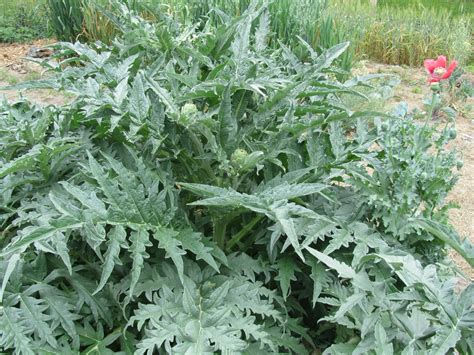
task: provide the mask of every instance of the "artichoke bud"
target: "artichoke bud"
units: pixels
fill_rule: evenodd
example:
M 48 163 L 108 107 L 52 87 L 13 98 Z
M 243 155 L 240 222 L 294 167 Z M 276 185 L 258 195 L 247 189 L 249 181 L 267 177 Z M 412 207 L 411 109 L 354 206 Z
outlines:
M 243 166 L 247 157 L 248 157 L 248 153 L 246 150 L 242 149 L 237 149 L 232 153 L 231 157 L 231 161 L 232 165 L 237 166 Z
M 186 126 L 192 123 L 195 115 L 198 111 L 198 110 L 195 104 L 191 103 L 187 103 L 181 108 L 179 118 L 179 123 Z
M 192 103 L 186 103 L 181 109 L 181 115 L 190 116 L 191 116 L 198 112 L 196 105 Z

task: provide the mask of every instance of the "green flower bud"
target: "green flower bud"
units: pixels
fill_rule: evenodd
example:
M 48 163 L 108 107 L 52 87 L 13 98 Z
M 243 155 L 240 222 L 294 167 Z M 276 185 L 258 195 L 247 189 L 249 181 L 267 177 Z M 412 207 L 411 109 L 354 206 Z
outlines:
M 448 137 L 451 139 L 455 139 L 457 135 L 456 130 L 453 128 L 449 130 L 448 133 Z
M 248 155 L 248 153 L 246 150 L 242 149 L 237 149 L 232 153 L 231 158 L 231 163 L 235 166 L 242 166 L 245 162 L 246 159 Z
M 179 118 L 179 123 L 185 126 L 191 125 L 193 123 L 195 114 L 198 112 L 196 105 L 192 103 L 187 103 L 181 108 Z
M 196 105 L 192 103 L 186 103 L 181 109 L 181 114 L 187 116 L 191 116 L 198 112 Z
M 436 82 L 432 83 L 430 87 L 433 92 L 439 92 L 440 90 L 440 86 L 439 82 Z

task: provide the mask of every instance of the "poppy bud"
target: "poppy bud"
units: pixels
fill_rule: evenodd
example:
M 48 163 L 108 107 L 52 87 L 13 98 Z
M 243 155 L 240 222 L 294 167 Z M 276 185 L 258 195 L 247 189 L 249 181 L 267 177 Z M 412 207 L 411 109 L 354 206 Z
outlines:
M 433 82 L 430 87 L 432 91 L 437 93 L 438 92 L 440 91 L 440 86 L 439 82 Z
M 450 139 L 455 139 L 457 135 L 456 130 L 453 128 L 452 128 L 448 131 L 448 135 Z

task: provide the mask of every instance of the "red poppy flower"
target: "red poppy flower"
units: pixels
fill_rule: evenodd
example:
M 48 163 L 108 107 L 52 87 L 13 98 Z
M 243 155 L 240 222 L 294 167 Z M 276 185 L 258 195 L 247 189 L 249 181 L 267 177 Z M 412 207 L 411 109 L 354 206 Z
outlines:
M 447 68 L 447 61 L 445 56 L 439 56 L 437 60 L 430 59 L 424 60 L 424 66 L 430 75 L 431 76 L 429 80 L 430 83 L 434 83 L 449 78 L 457 65 L 457 61 L 453 60 Z

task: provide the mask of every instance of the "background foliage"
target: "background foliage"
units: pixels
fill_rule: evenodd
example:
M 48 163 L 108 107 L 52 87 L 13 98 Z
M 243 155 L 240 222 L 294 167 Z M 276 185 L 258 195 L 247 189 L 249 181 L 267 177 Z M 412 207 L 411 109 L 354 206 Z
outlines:
M 35 39 L 48 37 L 52 34 L 47 20 L 48 16 L 48 11 L 44 3 L 40 2 L 30 1 L 15 2 L 2 0 L 0 2 L 0 43 L 27 42 Z
M 444 149 L 456 132 L 450 123 L 440 127 L 415 122 L 403 105 L 390 113 L 360 111 L 351 98 L 368 99 L 360 89 L 382 90 L 375 83 L 386 76 L 372 75 L 339 82 L 340 69 L 333 64 L 349 46 L 346 42 L 318 52 L 302 39 L 298 39 L 307 52 L 304 62 L 284 43 L 272 43 L 271 9 L 266 3 L 255 1 L 238 17 L 219 16 L 198 23 L 180 22 L 161 12 L 148 22 L 122 2 L 101 10 L 121 35 L 111 44 L 60 43 L 54 46 L 58 63 L 42 63 L 55 76 L 17 85 L 17 89 L 50 88 L 71 93 L 77 98 L 68 105 L 41 107 L 24 100 L 0 105 L 1 269 L 0 348 L 19 354 L 136 353 L 289 353 L 302 354 L 321 349 L 326 354 L 395 354 L 472 352 L 474 328 L 473 285 L 457 291 L 455 272 L 445 259 L 446 246 L 451 246 L 474 266 L 474 249 L 449 226 L 444 198 L 456 181 L 455 168 L 459 163 L 456 152 Z
M 345 70 L 350 70 L 355 60 L 362 58 L 368 58 L 382 63 L 415 66 L 421 66 L 424 59 L 434 57 L 442 53 L 465 64 L 472 63 L 472 6 L 463 0 L 451 1 L 413 1 L 395 0 L 379 1 L 376 8 L 370 5 L 368 0 L 345 1 L 341 0 L 279 0 L 272 3 L 269 8 L 273 20 L 271 24 L 273 33 L 269 44 L 275 48 L 281 40 L 300 57 L 307 54 L 297 39 L 298 35 L 317 49 L 326 49 L 344 41 L 351 41 L 352 45 L 337 59 L 337 64 Z M 54 36 L 60 40 L 91 42 L 98 40 L 110 44 L 117 33 L 108 18 L 102 14 L 103 7 L 111 10 L 109 2 L 102 0 L 68 0 L 14 1 L 0 0 L 0 42 L 27 42 L 37 38 Z M 199 0 L 186 1 L 180 0 L 129 0 L 125 2 L 148 20 L 159 18 L 164 11 L 185 22 L 192 23 L 205 20 L 208 15 L 216 22 L 222 11 L 231 16 L 239 16 L 248 6 L 251 0 L 234 0 L 230 1 L 214 0 L 209 1 Z
M 413 2 L 409 4 L 395 1 L 379 3 L 377 7 L 371 6 L 367 0 L 344 1 L 340 0 L 281 0 L 273 2 L 269 7 L 273 20 L 271 24 L 273 34 L 270 45 L 274 47 L 281 41 L 290 46 L 299 57 L 307 54 L 297 39 L 298 35 L 317 49 L 326 49 L 344 41 L 351 41 L 352 45 L 337 59 L 337 64 L 345 70 L 350 70 L 355 60 L 364 57 L 383 63 L 416 66 L 420 66 L 426 58 L 435 57 L 442 53 L 464 64 L 472 62 L 472 9 L 459 2 L 459 6 L 445 6 L 441 3 L 425 5 Z M 100 7 L 106 6 L 106 1 L 60 0 L 62 1 L 49 1 L 53 28 L 60 39 L 73 41 L 79 38 L 85 41 L 100 40 L 109 44 L 116 34 L 107 18 L 101 15 Z M 167 12 L 185 22 L 194 23 L 204 20 L 209 16 L 214 21 L 218 21 L 223 12 L 232 16 L 237 16 L 243 13 L 251 0 L 234 0 L 230 1 L 214 0 L 209 1 L 199 0 L 186 1 L 180 0 L 137 0 L 128 2 L 133 9 L 149 19 L 159 18 L 162 12 Z M 74 11 L 68 12 L 69 7 Z
M 365 1 L 355 0 L 350 2 L 332 1 L 330 11 L 335 20 L 335 26 L 343 33 L 347 34 L 345 38 L 353 42 L 359 57 L 365 57 L 378 62 L 389 64 L 421 66 L 425 58 L 437 57 L 441 52 L 450 58 L 456 58 L 460 63 L 465 64 L 472 62 L 472 41 L 473 37 L 472 24 L 472 18 L 473 12 L 466 9 L 465 15 L 455 14 L 456 6 L 450 3 L 450 8 L 433 5 L 427 6 L 418 6 L 416 2 L 400 3 L 399 7 L 391 6 L 383 6 L 383 2 L 376 7 L 371 6 Z

